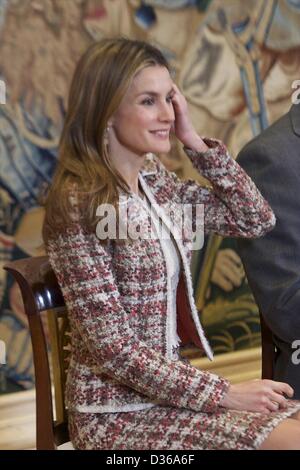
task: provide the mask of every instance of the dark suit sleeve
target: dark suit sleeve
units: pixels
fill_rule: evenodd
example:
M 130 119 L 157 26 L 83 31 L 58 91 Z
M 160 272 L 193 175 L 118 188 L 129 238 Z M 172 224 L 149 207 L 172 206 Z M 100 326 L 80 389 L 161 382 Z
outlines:
M 254 240 L 238 240 L 238 249 L 244 265 L 248 280 L 256 301 L 267 323 L 278 338 L 290 344 L 294 339 L 300 339 L 300 198 L 299 194 L 300 178 L 300 155 L 295 146 L 285 142 L 279 145 L 276 139 L 272 142 L 260 142 L 259 137 L 244 148 L 238 157 L 238 162 L 252 178 L 274 211 L 277 220 L 275 228 L 264 237 Z

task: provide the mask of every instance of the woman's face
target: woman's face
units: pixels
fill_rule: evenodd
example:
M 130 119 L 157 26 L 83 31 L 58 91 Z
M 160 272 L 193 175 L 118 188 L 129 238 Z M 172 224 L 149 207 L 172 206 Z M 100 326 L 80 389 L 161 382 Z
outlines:
M 112 118 L 112 127 L 118 144 L 136 154 L 142 155 L 148 152 L 159 153 L 165 153 L 170 151 L 170 142 L 169 135 L 172 123 L 174 122 L 174 111 L 172 103 L 173 89 L 173 83 L 168 70 L 162 66 L 150 66 L 141 70 L 134 78 L 117 111 Z

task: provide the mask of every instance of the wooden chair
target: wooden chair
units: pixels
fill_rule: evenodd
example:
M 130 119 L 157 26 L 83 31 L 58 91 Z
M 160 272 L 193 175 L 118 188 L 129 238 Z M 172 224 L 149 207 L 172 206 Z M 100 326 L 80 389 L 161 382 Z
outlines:
M 275 345 L 273 340 L 273 336 L 272 332 L 266 323 L 261 312 L 260 313 L 261 339 L 262 347 L 262 379 L 273 379 L 274 375 L 274 367 L 276 351 Z
M 68 418 L 64 400 L 64 394 L 67 368 L 69 363 L 70 333 L 65 303 L 55 275 L 46 256 L 41 256 L 17 260 L 5 264 L 4 269 L 13 275 L 20 288 L 26 314 L 28 318 L 33 351 L 33 356 L 35 372 L 36 400 L 36 437 L 37 449 L 52 450 L 59 448 L 72 448 L 72 444 L 61 446 L 69 441 L 68 426 Z M 45 324 L 41 317 L 41 312 L 47 311 L 47 320 L 50 348 L 50 358 L 48 354 L 49 346 L 46 339 Z M 55 417 L 54 419 L 53 407 L 52 390 L 54 390 L 55 404 Z

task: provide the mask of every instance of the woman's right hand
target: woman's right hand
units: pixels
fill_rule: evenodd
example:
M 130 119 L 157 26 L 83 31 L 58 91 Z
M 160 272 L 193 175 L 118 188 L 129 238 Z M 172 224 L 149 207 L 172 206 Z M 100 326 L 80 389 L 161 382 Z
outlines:
M 293 389 L 288 384 L 265 379 L 261 380 L 257 379 L 237 384 L 230 385 L 227 393 L 220 404 L 220 406 L 231 409 L 264 413 L 268 413 L 282 409 L 287 407 L 287 400 L 285 396 L 292 397 L 294 393 Z

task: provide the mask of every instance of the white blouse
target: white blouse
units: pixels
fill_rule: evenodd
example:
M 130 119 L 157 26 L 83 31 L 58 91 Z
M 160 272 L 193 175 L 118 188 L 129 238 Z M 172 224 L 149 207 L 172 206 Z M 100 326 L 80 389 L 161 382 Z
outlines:
M 152 224 L 155 229 L 156 235 L 161 234 L 160 241 L 163 253 L 164 253 L 166 263 L 168 282 L 168 306 L 167 319 L 168 332 L 167 336 L 168 340 L 168 350 L 171 359 L 178 359 L 178 350 L 180 343 L 180 339 L 177 333 L 177 312 L 176 297 L 181 265 L 180 260 L 180 256 L 173 237 L 155 210 L 155 207 L 151 207 L 150 202 L 145 194 L 145 197 L 140 199 L 143 205 L 150 214 Z

